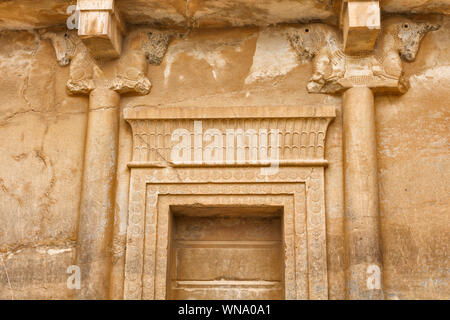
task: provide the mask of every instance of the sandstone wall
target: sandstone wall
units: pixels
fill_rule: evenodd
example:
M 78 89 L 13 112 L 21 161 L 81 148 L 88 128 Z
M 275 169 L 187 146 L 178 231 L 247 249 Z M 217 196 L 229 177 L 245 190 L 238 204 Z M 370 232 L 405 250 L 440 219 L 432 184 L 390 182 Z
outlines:
M 69 298 L 71 293 L 66 289 L 66 269 L 72 262 L 74 255 L 86 121 L 87 98 L 71 98 L 66 95 L 64 86 L 68 78 L 68 69 L 57 65 L 53 49 L 49 41 L 39 39 L 37 33 L 4 31 L 0 37 L 0 298 Z M 450 298 L 448 279 L 448 229 L 449 159 L 448 130 L 450 79 L 450 19 L 446 18 L 440 30 L 429 34 L 424 40 L 416 61 L 405 68 L 411 80 L 411 89 L 403 96 L 385 96 L 376 98 L 379 167 L 385 287 L 388 298 L 410 299 L 419 298 Z M 344 266 L 341 101 L 340 96 L 307 94 L 306 84 L 312 73 L 311 63 L 301 64 L 279 28 L 238 28 L 195 31 L 173 41 L 161 65 L 148 68 L 153 87 L 149 96 L 122 98 L 122 107 L 146 105 L 173 106 L 228 106 L 335 105 L 339 116 L 330 126 L 326 150 L 330 165 L 326 172 L 326 193 L 330 299 L 344 298 Z M 131 145 L 121 145 L 119 151 L 129 155 Z
M 49 41 L 41 41 L 35 32 L 0 32 L 0 191 L 0 299 L 41 298 L 67 298 L 65 271 L 72 259 L 77 222 L 84 141 L 87 103 L 86 99 L 68 98 L 65 92 L 65 83 L 68 77 L 68 69 L 59 67 L 55 59 L 55 53 Z
M 449 280 L 449 265 L 448 261 L 450 238 L 449 231 L 449 170 L 450 160 L 449 156 L 450 76 L 450 46 L 449 19 L 445 19 L 442 30 L 425 37 L 415 63 L 405 65 L 405 72 L 410 78 L 411 89 L 402 97 L 387 96 L 376 99 L 380 206 L 386 291 L 392 298 L 433 298 L 448 299 L 450 295 Z

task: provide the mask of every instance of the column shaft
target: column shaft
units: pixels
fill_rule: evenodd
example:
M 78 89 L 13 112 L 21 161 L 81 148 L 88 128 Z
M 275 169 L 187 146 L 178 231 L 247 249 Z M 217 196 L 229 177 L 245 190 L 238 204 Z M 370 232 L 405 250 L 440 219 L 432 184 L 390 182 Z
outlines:
M 109 277 L 109 245 L 112 232 L 112 221 L 114 206 L 114 193 L 117 152 L 118 122 L 118 112 L 120 97 L 116 92 L 105 88 L 99 88 L 92 91 L 90 96 L 83 175 L 78 236 L 77 263 L 81 270 L 81 287 L 76 297 L 80 299 L 108 299 Z
M 374 104 L 374 97 L 372 91 L 366 87 L 355 87 L 346 91 L 343 97 L 343 117 L 344 169 L 345 179 L 344 183 L 346 224 L 347 270 L 346 295 L 348 299 L 383 299 L 382 282 L 382 267 L 380 242 L 379 209 L 377 169 L 376 140 Z

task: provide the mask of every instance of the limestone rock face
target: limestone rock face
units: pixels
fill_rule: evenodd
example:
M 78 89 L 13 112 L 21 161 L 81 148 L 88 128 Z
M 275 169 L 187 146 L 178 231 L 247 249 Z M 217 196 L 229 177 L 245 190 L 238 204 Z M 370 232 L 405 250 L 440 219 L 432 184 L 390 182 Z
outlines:
M 381 0 L 381 29 L 373 52 L 356 55 L 344 54 L 342 31 L 338 27 L 339 1 L 317 0 L 229 0 L 219 1 L 197 0 L 117 0 L 117 7 L 127 26 L 119 59 L 95 59 L 74 31 L 66 31 L 67 7 L 77 1 L 55 0 L 0 1 L 0 299 L 100 299 L 229 298 L 323 299 L 368 298 L 403 299 L 450 299 L 448 271 L 450 159 L 448 151 L 450 104 L 450 4 L 442 0 Z M 74 266 L 79 267 L 84 280 L 79 291 L 68 285 Z M 189 147 L 177 153 L 184 138 Z M 236 134 L 231 145 L 227 129 Z
M 52 26 L 64 24 L 68 17 L 66 11 L 68 6 L 76 4 L 76 1 L 54 0 L 44 0 L 42 1 L 27 0 L 23 1 L 0 1 L 0 15 L 1 27 L 7 29 L 26 29 Z
M 66 298 L 68 294 L 66 284 L 66 264 L 71 262 L 76 237 L 77 212 L 81 172 L 80 164 L 82 160 L 85 131 L 85 115 L 86 101 L 79 98 L 71 98 L 66 95 L 64 83 L 68 70 L 58 66 L 50 41 L 41 41 L 37 32 L 18 31 L 3 31 L 0 36 L 0 60 L 2 100 L 0 104 L 0 143 L 1 147 L 0 186 L 0 250 L 2 270 L 0 296 L 4 299 L 18 299 L 38 297 L 45 298 Z M 49 285 L 53 290 L 45 289 Z
M 381 0 L 381 4 L 384 11 L 388 12 L 417 13 L 433 13 L 433 12 L 446 14 L 450 14 L 450 3 L 446 0 L 435 0 L 431 1 L 421 0 Z

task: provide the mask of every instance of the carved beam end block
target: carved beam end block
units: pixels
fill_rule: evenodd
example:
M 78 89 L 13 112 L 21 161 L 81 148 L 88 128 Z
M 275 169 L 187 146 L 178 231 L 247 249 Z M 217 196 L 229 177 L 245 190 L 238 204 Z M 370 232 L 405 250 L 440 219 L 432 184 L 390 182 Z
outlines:
M 92 56 L 97 59 L 109 60 L 119 58 L 122 50 L 122 39 L 124 32 L 124 26 L 116 9 L 114 0 L 78 0 L 78 8 L 80 12 L 79 28 L 78 35 L 88 49 Z
M 341 13 L 341 28 L 343 29 L 344 41 L 344 52 L 347 54 L 357 54 L 363 52 L 369 52 L 373 50 L 379 33 L 381 28 L 381 18 L 379 1 L 355 1 L 347 0 L 343 2 Z

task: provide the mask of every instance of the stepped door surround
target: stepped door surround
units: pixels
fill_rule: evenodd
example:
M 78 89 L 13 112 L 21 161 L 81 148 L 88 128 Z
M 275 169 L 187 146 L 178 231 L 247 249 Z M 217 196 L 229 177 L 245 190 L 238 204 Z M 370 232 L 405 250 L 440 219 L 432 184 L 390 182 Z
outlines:
M 131 171 L 130 180 L 124 290 L 124 299 L 170 299 L 172 225 L 174 216 L 180 209 L 192 212 L 205 212 L 197 208 L 215 208 L 221 210 L 231 208 L 243 218 L 250 212 L 274 210 L 280 214 L 281 221 L 282 293 L 280 297 L 287 299 L 328 299 L 325 205 L 324 174 L 327 164 L 324 154 L 326 134 L 329 123 L 336 117 L 335 108 L 331 106 L 305 107 L 247 107 L 169 108 L 144 106 L 124 109 L 124 119 L 131 125 L 133 138 L 133 152 L 129 166 Z M 172 150 L 181 140 L 180 135 L 173 135 L 177 128 L 189 133 L 189 139 L 192 143 L 192 153 L 182 161 L 172 161 Z M 223 153 L 223 161 L 207 161 L 198 157 L 194 149 L 200 145 L 205 156 L 209 145 L 215 139 L 216 152 Z M 251 156 L 251 149 L 265 138 L 269 143 L 269 155 L 277 154 L 278 158 L 258 159 Z M 227 132 L 231 129 L 244 134 L 245 147 L 238 143 L 239 137 L 235 137 L 234 144 L 227 143 Z M 253 134 L 268 132 L 267 136 Z M 224 143 L 216 143 L 221 137 Z M 238 156 L 246 155 L 244 160 Z

